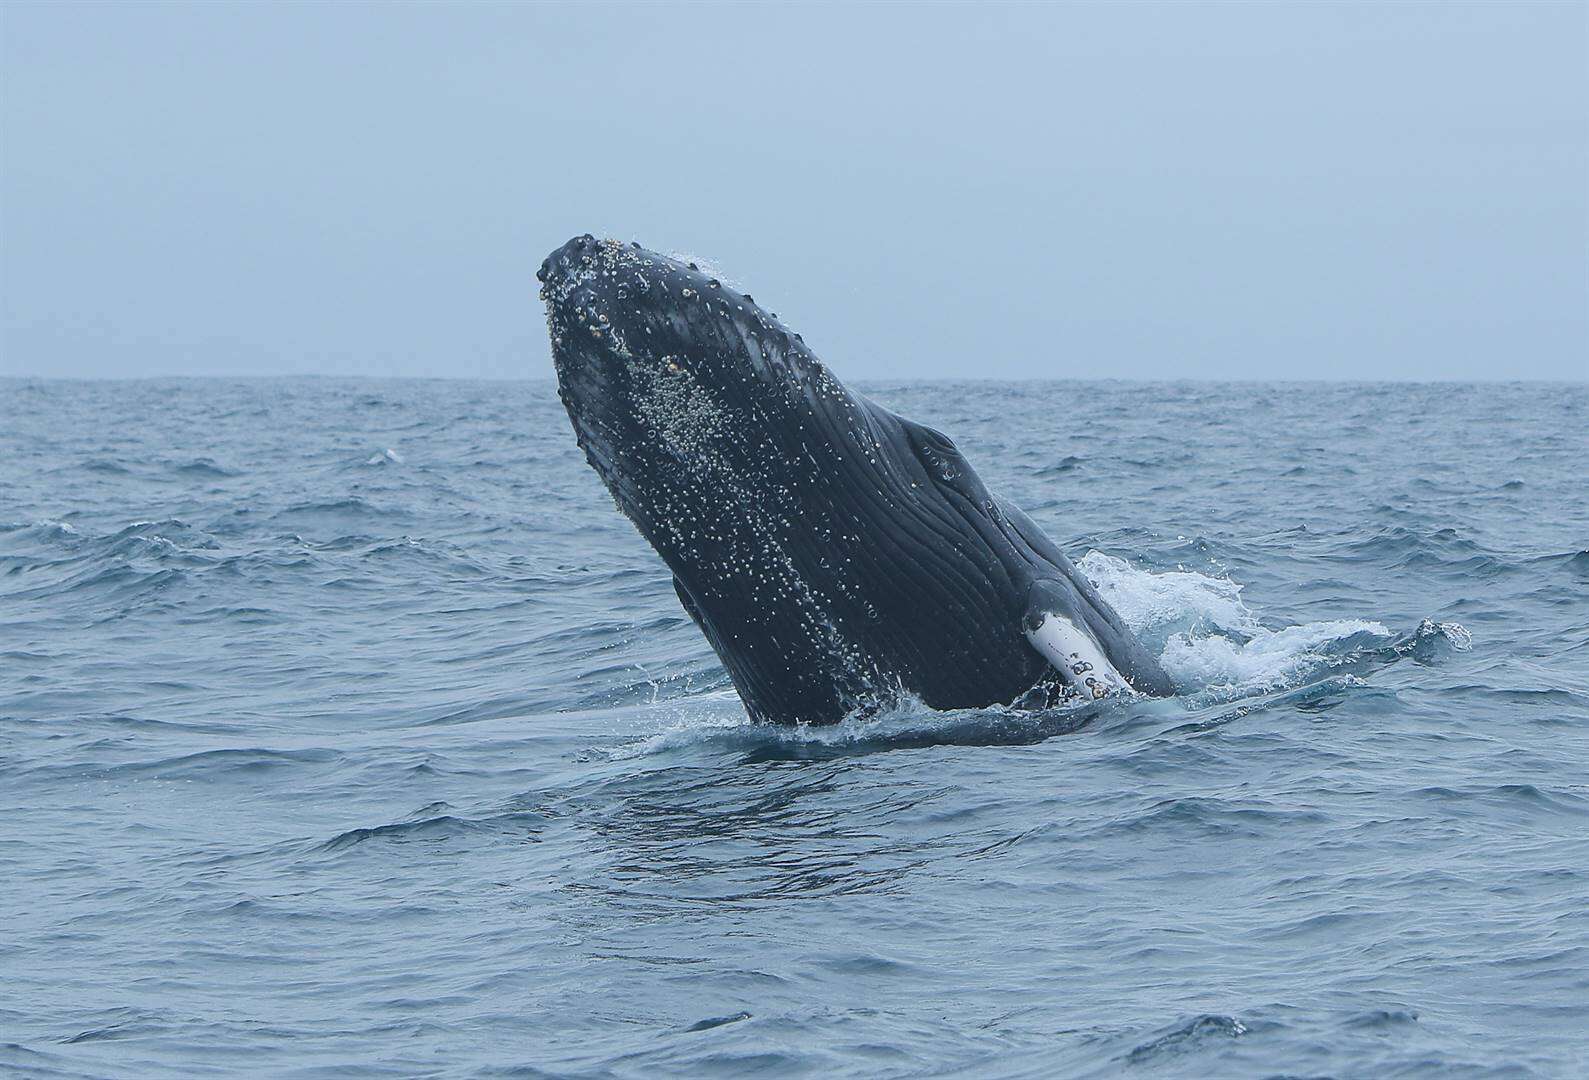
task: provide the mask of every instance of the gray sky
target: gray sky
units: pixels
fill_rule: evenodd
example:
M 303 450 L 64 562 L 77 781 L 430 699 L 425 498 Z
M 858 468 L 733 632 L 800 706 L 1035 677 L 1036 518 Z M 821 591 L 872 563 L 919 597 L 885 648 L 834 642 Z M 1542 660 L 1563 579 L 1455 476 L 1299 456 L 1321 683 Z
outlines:
M 550 377 L 550 362 L 533 273 L 548 249 L 587 230 L 702 256 L 782 315 L 844 376 L 1491 378 L 1589 378 L 1589 28 L 1583 3 L 828 7 L 274 4 L 30 4 L 0 3 L 0 374 L 93 375 L 309 373 Z

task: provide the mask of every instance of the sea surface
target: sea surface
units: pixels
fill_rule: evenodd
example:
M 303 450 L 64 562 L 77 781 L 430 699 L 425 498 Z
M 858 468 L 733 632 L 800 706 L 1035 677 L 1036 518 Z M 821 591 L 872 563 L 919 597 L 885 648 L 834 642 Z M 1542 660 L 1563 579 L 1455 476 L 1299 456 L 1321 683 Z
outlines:
M 679 1076 L 1584 1077 L 1589 1064 L 1589 385 L 863 383 L 871 397 L 950 433 L 991 486 L 1013 497 L 1078 560 L 1166 664 L 1183 693 L 1037 714 L 909 708 L 820 730 L 752 726 L 657 560 L 583 462 L 551 383 L 289 379 L 0 382 L 0 1076 Z

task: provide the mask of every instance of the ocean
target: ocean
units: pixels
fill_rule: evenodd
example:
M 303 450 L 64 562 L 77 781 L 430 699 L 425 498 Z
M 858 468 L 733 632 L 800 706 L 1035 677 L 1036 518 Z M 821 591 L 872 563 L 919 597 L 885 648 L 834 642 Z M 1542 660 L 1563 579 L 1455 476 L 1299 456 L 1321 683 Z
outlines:
M 0 382 L 0 1075 L 66 1077 L 786 1076 L 1575 1077 L 1589 1069 L 1589 384 L 859 383 L 873 399 L 950 433 L 990 486 L 1023 507 L 1079 562 L 1175 677 L 1181 695 L 1034 713 L 911 709 L 819 729 L 753 726 L 656 559 L 585 464 L 550 383 L 307 379 Z

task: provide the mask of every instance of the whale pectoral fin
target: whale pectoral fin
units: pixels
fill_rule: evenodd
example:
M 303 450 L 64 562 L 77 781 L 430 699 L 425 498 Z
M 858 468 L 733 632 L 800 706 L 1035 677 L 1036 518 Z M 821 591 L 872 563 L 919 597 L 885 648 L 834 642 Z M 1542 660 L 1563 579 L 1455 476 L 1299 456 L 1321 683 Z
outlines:
M 1086 621 L 1077 614 L 1080 607 L 1069 583 L 1045 578 L 1032 584 L 1023 621 L 1023 629 L 1030 644 L 1051 663 L 1066 684 L 1094 698 L 1132 689 L 1127 681 L 1107 658 L 1102 648 L 1087 628 Z

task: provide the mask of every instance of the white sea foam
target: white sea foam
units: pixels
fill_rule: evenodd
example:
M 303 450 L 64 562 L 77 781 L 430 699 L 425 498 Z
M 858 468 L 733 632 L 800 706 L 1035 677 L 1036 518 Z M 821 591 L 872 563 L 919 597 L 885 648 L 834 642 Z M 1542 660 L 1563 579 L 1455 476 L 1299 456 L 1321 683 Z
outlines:
M 1460 623 L 1450 622 L 1435 623 L 1431 620 L 1425 620 L 1418 630 L 1423 633 L 1425 626 L 1432 626 L 1434 631 L 1444 637 L 1454 651 L 1467 651 L 1471 649 L 1473 644 L 1473 634 Z
M 1183 570 L 1153 573 L 1132 566 L 1125 560 L 1093 550 L 1078 560 L 1078 567 L 1135 632 L 1151 639 L 1155 632 L 1194 632 L 1211 629 L 1247 634 L 1262 628 L 1240 597 L 1243 586 L 1235 581 Z
M 1176 683 L 1188 689 L 1239 689 L 1250 691 L 1274 688 L 1288 684 L 1316 666 L 1327 662 L 1333 657 L 1329 647 L 1360 634 L 1389 639 L 1390 631 L 1379 622 L 1352 619 L 1315 622 L 1288 627 L 1277 631 L 1261 630 L 1244 642 L 1216 634 L 1198 637 L 1182 632 L 1167 640 L 1160 661 Z
M 1156 573 L 1134 567 L 1122 559 L 1091 550 L 1077 564 L 1131 628 L 1151 647 L 1159 649 L 1161 663 L 1180 689 L 1189 692 L 1236 689 L 1253 692 L 1286 685 L 1340 654 L 1340 644 L 1360 635 L 1389 639 L 1392 633 L 1380 622 L 1358 619 L 1329 620 L 1273 629 L 1264 626 L 1243 600 L 1241 583 L 1185 570 Z

